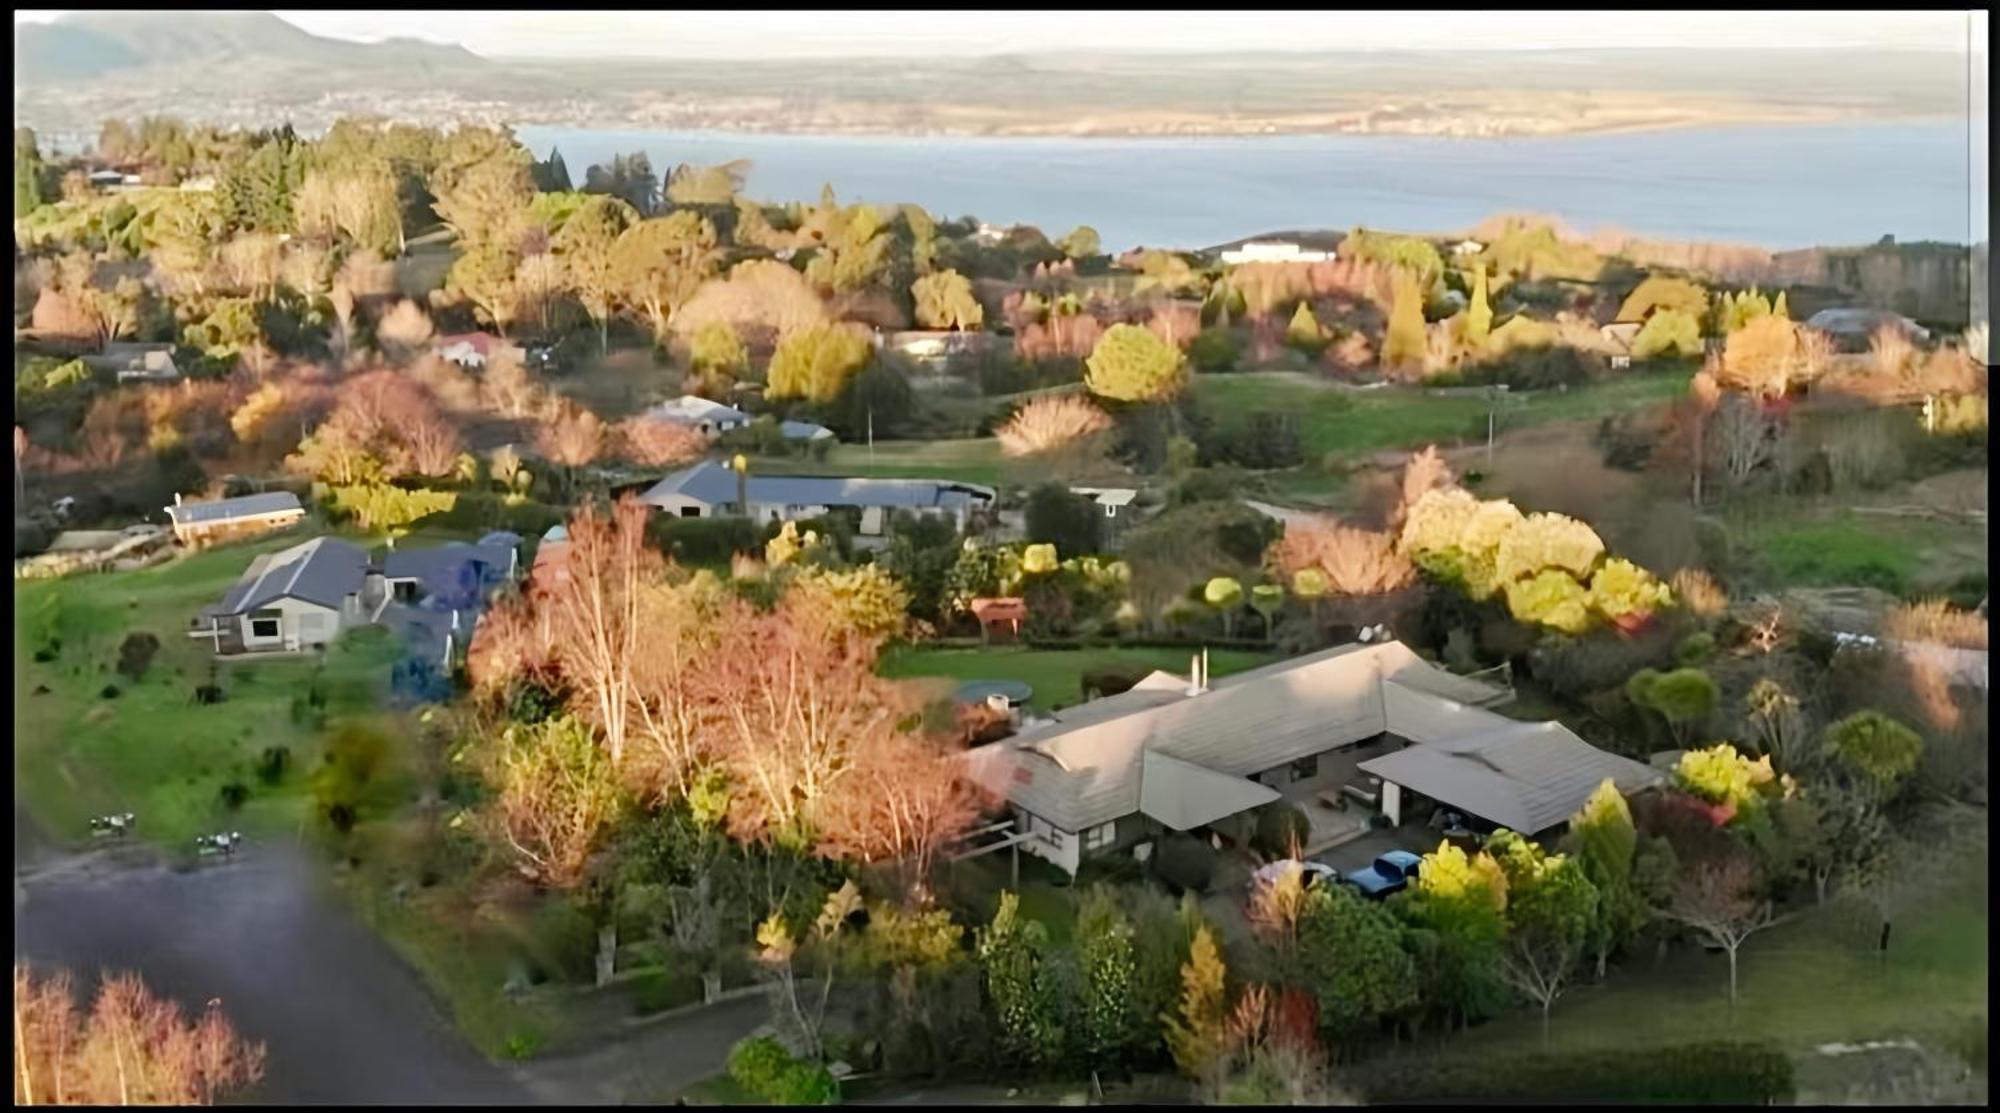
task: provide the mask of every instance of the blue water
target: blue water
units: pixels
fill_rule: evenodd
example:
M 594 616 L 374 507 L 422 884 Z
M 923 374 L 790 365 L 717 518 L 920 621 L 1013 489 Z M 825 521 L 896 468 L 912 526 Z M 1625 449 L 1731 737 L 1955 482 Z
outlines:
M 751 160 L 747 193 L 764 201 L 815 200 L 823 183 L 831 183 L 843 201 L 914 202 L 942 217 L 973 215 L 994 224 L 1033 223 L 1053 238 L 1084 222 L 1097 227 L 1108 250 L 1140 246 L 1199 248 L 1273 230 L 1369 227 L 1447 233 L 1500 211 L 1553 212 L 1583 232 L 1608 227 L 1664 238 L 1752 243 L 1772 248 L 1871 243 L 1883 236 L 1969 242 L 1970 158 L 1963 120 L 1853 125 L 1721 127 L 1619 135 L 1477 140 L 1390 136 L 1307 136 L 1165 139 L 1004 139 L 779 135 L 521 127 L 516 134 L 541 156 L 556 144 L 579 183 L 587 165 L 641 149 L 661 173 L 677 163 Z

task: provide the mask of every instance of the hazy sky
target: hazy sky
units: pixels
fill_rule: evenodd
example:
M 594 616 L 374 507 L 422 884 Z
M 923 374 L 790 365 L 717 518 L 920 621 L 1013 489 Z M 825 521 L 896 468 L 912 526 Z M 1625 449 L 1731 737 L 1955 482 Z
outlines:
M 1618 11 L 1398 13 L 1212 12 L 786 12 L 687 11 L 668 13 L 565 11 L 476 13 L 464 11 L 280 11 L 275 14 L 316 34 L 365 41 L 401 36 L 458 44 L 487 56 L 783 57 L 915 53 L 973 55 L 1021 51 L 1106 49 L 1147 50 L 1538 48 L 1563 47 L 1777 47 L 1870 46 L 1965 51 L 1968 37 L 1966 12 L 1648 12 Z M 16 11 L 16 20 L 48 21 L 61 10 Z

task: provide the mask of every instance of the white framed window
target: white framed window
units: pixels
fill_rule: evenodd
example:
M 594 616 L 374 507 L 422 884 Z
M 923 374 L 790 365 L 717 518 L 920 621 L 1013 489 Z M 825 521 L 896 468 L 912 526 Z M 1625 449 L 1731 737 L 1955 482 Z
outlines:
M 1084 835 L 1083 848 L 1088 851 L 1109 847 L 1116 841 L 1116 821 L 1106 823 L 1087 829 Z
M 282 612 L 274 608 L 260 609 L 252 615 L 251 625 L 251 636 L 257 638 L 276 638 L 280 636 Z

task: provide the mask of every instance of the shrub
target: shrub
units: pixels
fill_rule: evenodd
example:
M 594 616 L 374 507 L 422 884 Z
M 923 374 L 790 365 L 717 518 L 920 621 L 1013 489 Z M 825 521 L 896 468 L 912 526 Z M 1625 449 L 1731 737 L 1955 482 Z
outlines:
M 642 1016 L 648 1016 L 674 1008 L 699 1002 L 702 997 L 702 984 L 698 975 L 661 970 L 647 973 L 633 980 L 633 1013 Z
M 1084 670 L 1081 675 L 1081 690 L 1086 698 L 1095 698 L 1120 694 L 1130 689 L 1153 670 L 1141 666 L 1122 664 L 1111 664 Z
M 135 683 L 141 680 L 149 667 L 160 646 L 158 638 L 151 633 L 139 631 L 127 635 L 120 646 L 116 671 L 125 676 Z
M 115 684 L 107 684 L 101 689 L 100 694 L 101 698 L 108 700 L 119 698 L 121 691 Z
M 221 786 L 218 793 L 218 797 L 225 808 L 232 812 L 239 810 L 248 799 L 250 794 L 250 788 L 239 781 L 231 781 Z
M 1206 329 L 1199 334 L 1189 343 L 1188 356 L 1196 370 L 1203 373 L 1225 373 L 1236 370 L 1236 361 L 1239 355 L 1239 348 L 1235 340 L 1226 330 Z
M 740 1041 L 730 1052 L 727 1066 L 730 1077 L 751 1094 L 772 1104 L 789 1105 L 824 1105 L 838 1103 L 838 1085 L 823 1065 L 797 1060 L 772 1036 L 757 1036 Z
M 646 531 L 649 541 L 680 563 L 694 565 L 723 566 L 738 552 L 761 552 L 760 526 L 750 520 L 736 517 L 700 518 L 675 518 L 656 516 L 647 523 Z
M 525 1060 L 532 1057 L 540 1048 L 543 1042 L 543 1038 L 540 1033 L 532 1030 L 522 1030 L 511 1033 L 506 1037 L 504 1049 L 505 1056 L 511 1060 Z
M 1715 648 L 1715 638 L 1706 632 L 1696 632 L 1686 637 L 1676 646 L 1674 655 L 1676 663 L 1682 666 L 1694 666 L 1702 664 L 1711 657 Z
M 1279 800 L 1266 806 L 1258 812 L 1252 846 L 1266 857 L 1274 859 L 1288 857 L 1295 846 L 1302 846 L 1310 834 L 1310 823 L 1305 813 L 1296 806 Z
M 1185 833 L 1176 833 L 1158 840 L 1153 858 L 1155 874 L 1171 888 L 1177 891 L 1204 891 L 1212 879 L 1218 856 L 1208 843 Z
M 287 746 L 273 746 L 265 749 L 258 758 L 255 769 L 256 775 L 261 782 L 267 785 L 275 785 L 282 780 L 289 767 L 291 755 Z
M 1631 1104 L 1648 1103 L 1770 1105 L 1789 1102 L 1795 1094 L 1791 1058 L 1770 1043 L 1716 1041 L 1646 1049 L 1466 1058 L 1427 1063 L 1423 1070 L 1378 1069 L 1357 1080 L 1369 1103 L 1412 1104 L 1445 1104 L 1458 1102 L 1556 1104 Z
M 1090 499 L 1073 493 L 1061 484 L 1049 483 L 1037 487 L 1027 498 L 1024 512 L 1027 541 L 1053 543 L 1060 555 L 1073 557 L 1098 552 L 1102 514 Z

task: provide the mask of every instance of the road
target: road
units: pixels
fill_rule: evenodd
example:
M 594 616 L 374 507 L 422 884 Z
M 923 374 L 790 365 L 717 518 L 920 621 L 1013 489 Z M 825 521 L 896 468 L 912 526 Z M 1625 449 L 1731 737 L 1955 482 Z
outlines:
M 587 1053 L 511 1066 L 489 1062 L 454 1031 L 414 973 L 323 884 L 320 864 L 281 844 L 254 845 L 229 862 L 177 870 L 143 845 L 66 850 L 45 840 L 16 807 L 15 955 L 39 967 L 61 965 L 83 980 L 102 968 L 135 972 L 191 1013 L 215 998 L 240 1033 L 268 1045 L 265 1078 L 247 1097 L 272 1104 L 597 1104 L 669 1099 L 693 1082 L 723 1068 L 729 1046 L 764 1021 L 767 1005 L 757 996 L 647 1024 Z

